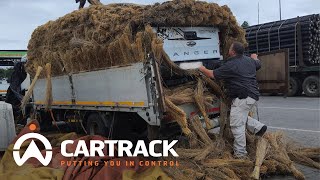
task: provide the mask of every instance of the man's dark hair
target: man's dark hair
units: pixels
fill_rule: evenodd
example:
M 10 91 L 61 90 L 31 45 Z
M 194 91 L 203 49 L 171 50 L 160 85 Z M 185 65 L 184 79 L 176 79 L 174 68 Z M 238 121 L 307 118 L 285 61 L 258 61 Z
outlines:
M 243 55 L 244 53 L 244 49 L 245 51 L 244 45 L 242 43 L 235 41 L 237 42 L 233 42 L 232 47 L 232 48 L 235 52 L 237 55 Z

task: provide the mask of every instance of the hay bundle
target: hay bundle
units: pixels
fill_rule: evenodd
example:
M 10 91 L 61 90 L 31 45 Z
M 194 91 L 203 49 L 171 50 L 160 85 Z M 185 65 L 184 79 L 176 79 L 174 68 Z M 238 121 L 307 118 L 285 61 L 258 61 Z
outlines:
M 190 159 L 194 158 L 199 155 L 202 151 L 202 149 L 187 149 L 180 148 L 176 149 L 176 150 L 179 155 L 179 158 L 186 159 Z
M 262 138 L 258 140 L 256 154 L 256 160 L 254 170 L 251 175 L 252 178 L 255 179 L 259 179 L 260 175 L 260 169 L 267 152 L 268 146 L 268 142 L 263 138 Z
M 194 98 L 199 110 L 201 110 L 200 111 L 204 118 L 206 126 L 207 129 L 211 129 L 214 127 L 211 127 L 210 121 L 206 112 L 205 103 L 203 98 L 204 94 L 204 87 L 203 83 L 201 79 L 196 80 L 198 81 L 197 85 L 194 92 Z
M 238 167 L 236 168 L 243 167 L 252 167 L 253 163 L 249 160 L 235 159 L 210 159 L 205 161 L 204 166 L 213 168 L 220 167 Z
M 291 172 L 297 180 L 298 179 L 305 179 L 304 175 L 296 168 L 292 160 L 289 159 L 288 153 L 286 149 L 286 145 L 285 140 L 283 137 L 283 133 L 277 132 L 275 133 L 269 133 L 265 135 L 265 137 L 269 142 L 272 147 L 273 147 L 271 152 L 270 150 L 270 157 L 275 160 L 279 162 L 278 166 L 279 166 L 281 171 L 287 172 Z
M 28 90 L 24 97 L 23 97 L 20 107 L 23 111 L 25 107 L 29 101 L 33 91 L 36 83 L 43 69 L 41 66 L 38 66 L 37 69 L 35 76 L 31 84 L 28 88 Z M 24 111 L 23 112 L 24 114 Z
M 205 177 L 205 173 L 201 173 L 196 171 L 192 169 L 184 169 L 183 171 L 189 179 L 203 179 L 201 178 Z
M 196 116 L 194 118 L 190 120 L 190 123 L 193 128 L 194 132 L 196 132 L 196 133 L 200 138 L 205 145 L 210 145 L 208 146 L 212 145 L 212 141 L 209 137 L 208 135 L 203 128 L 199 118 L 200 117 Z
M 196 82 L 188 82 L 190 83 L 183 84 L 176 87 L 174 87 L 170 89 L 166 89 L 164 90 L 166 97 L 176 105 L 180 105 L 185 104 L 195 103 L 195 97 L 194 99 L 195 91 L 196 91 L 194 88 Z M 215 95 L 206 90 L 202 93 L 204 95 L 198 97 L 201 102 L 203 102 L 203 106 L 210 104 L 216 99 Z
M 222 170 L 216 169 L 214 169 L 208 168 L 205 170 L 208 175 L 214 179 L 223 180 L 231 180 L 233 179 L 226 174 L 227 173 L 220 171 Z
M 192 177 L 189 172 L 183 170 L 187 169 L 196 169 L 199 174 L 205 174 L 205 179 L 259 179 L 261 174 L 270 175 L 277 175 L 281 174 L 286 175 L 292 175 L 297 179 L 304 179 L 304 175 L 297 169 L 295 167 L 293 163 L 294 158 L 291 158 L 291 155 L 300 151 L 301 158 L 305 160 L 308 157 L 301 154 L 308 153 L 311 157 L 315 157 L 318 150 L 318 148 L 295 148 L 287 149 L 286 138 L 281 132 L 275 132 L 273 133 L 267 133 L 264 138 L 252 136 L 253 140 L 248 142 L 247 146 L 255 146 L 254 153 L 257 157 L 250 156 L 245 159 L 235 159 L 232 155 L 232 141 L 228 141 L 225 139 L 216 139 L 211 143 L 212 147 L 211 152 L 207 153 L 209 146 L 200 146 L 196 149 L 187 149 L 177 148 L 176 150 L 179 155 L 178 159 L 181 166 L 173 171 L 180 176 L 184 176 L 190 179 L 197 179 L 195 175 L 191 173 Z M 201 157 L 202 154 L 205 154 L 204 158 L 197 159 L 197 157 Z M 307 164 L 311 167 L 317 168 L 312 165 L 313 163 Z M 261 167 L 259 173 L 257 167 Z M 169 174 L 174 178 L 174 175 Z M 224 142 L 223 145 L 220 140 Z M 289 159 L 288 153 L 290 155 Z M 302 161 L 299 162 L 303 164 Z
M 28 46 L 28 58 L 27 69 L 33 76 L 38 66 L 45 66 L 46 63 L 52 63 L 52 75 L 55 76 L 75 72 L 131 63 L 134 62 L 143 61 L 148 53 L 152 52 L 152 44 L 162 46 L 161 41 L 157 39 L 155 34 L 151 28 L 147 29 L 145 28 L 147 24 L 157 27 L 161 26 L 174 27 L 213 26 L 220 28 L 221 33 L 221 43 L 224 55 L 226 55 L 228 42 L 234 39 L 245 43 L 245 34 L 242 28 L 238 25 L 235 17 L 227 6 L 220 6 L 214 3 L 210 3 L 192 0 L 176 0 L 158 4 L 146 6 L 129 4 L 116 4 L 91 6 L 88 8 L 81 9 L 68 14 L 55 21 L 51 21 L 37 28 L 33 33 Z M 158 53 L 158 57 L 167 58 Z
M 234 180 L 240 180 L 239 176 L 236 174 L 234 170 L 224 167 L 222 168 L 219 169 L 219 170 L 224 173 L 229 177 Z
M 174 177 L 175 180 L 185 180 L 190 178 L 186 175 L 185 174 L 185 173 L 181 171 L 177 171 L 177 168 L 168 167 L 164 167 L 162 168 L 164 172 L 166 172 L 169 176 Z
M 175 119 L 180 126 L 182 130 L 185 135 L 190 136 L 191 134 L 191 130 L 188 128 L 187 119 L 185 112 L 178 107 L 174 104 L 167 98 L 165 98 L 165 102 L 168 107 L 168 112 L 173 119 Z
M 290 152 L 289 155 L 290 159 L 291 159 L 295 162 L 311 167 L 313 167 L 319 169 L 320 169 L 320 163 L 315 161 L 311 158 L 307 157 L 309 156 L 304 155 L 298 151 L 294 151 L 296 152 Z
M 177 153 L 181 156 L 177 159 L 182 166 L 173 170 L 175 174 L 179 174 L 188 178 L 189 179 L 197 179 L 196 177 L 192 176 L 188 173 L 182 170 L 189 169 L 197 169 L 197 172 L 204 174 L 206 179 L 251 179 L 251 175 L 255 165 L 255 158 L 250 156 L 248 159 L 234 159 L 232 155 L 232 148 L 229 147 L 233 142 L 228 142 L 222 139 L 227 145 L 221 145 L 218 140 L 212 141 L 214 148 L 210 154 L 204 160 L 198 161 L 194 158 L 200 155 L 199 154 L 203 153 L 206 148 L 199 149 L 177 149 Z M 275 154 L 278 150 L 274 148 L 275 146 L 270 145 L 269 150 L 263 161 L 260 170 L 260 174 L 264 174 L 268 175 L 279 174 L 288 175 L 293 174 L 297 179 L 301 179 L 302 176 L 299 177 L 297 173 L 293 170 L 290 164 L 288 164 L 288 160 L 278 158 L 274 158 L 279 156 L 272 156 L 272 154 Z M 285 142 L 283 136 L 278 135 L 282 133 L 275 132 L 277 133 L 270 133 L 267 135 L 279 140 Z M 256 137 L 253 137 L 255 146 L 260 143 L 255 143 L 260 139 Z M 280 149 L 286 144 L 277 143 Z M 291 151 L 297 151 L 300 149 L 291 149 Z M 268 138 L 267 144 L 271 142 Z M 174 178 L 176 176 L 169 174 Z M 252 142 L 248 142 L 250 146 Z M 262 145 L 262 149 L 266 146 Z
M 287 147 L 288 156 L 289 156 L 291 160 L 297 163 L 314 168 L 319 169 L 320 169 L 320 148 L 310 147 L 312 148 L 307 148 L 299 146 L 293 146 L 291 145 Z

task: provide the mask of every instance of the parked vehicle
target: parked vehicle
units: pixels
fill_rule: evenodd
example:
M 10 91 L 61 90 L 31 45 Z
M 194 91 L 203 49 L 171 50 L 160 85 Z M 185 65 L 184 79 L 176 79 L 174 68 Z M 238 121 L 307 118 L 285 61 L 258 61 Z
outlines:
M 320 14 L 313 14 L 306 16 L 300 17 L 256 25 L 246 28 L 246 38 L 249 44 L 248 53 L 264 53 L 282 49 L 288 49 L 289 53 L 289 70 L 290 74 L 289 83 L 289 96 L 296 96 L 301 95 L 303 91 L 306 96 L 315 97 L 319 97 L 319 78 L 320 68 L 319 64 L 320 58 Z M 272 71 L 267 72 L 272 74 Z
M 172 128 L 179 131 L 169 131 L 173 134 L 182 134 L 178 129 L 165 115 L 164 98 L 163 94 L 162 81 L 160 75 L 164 69 L 156 64 L 154 59 L 151 55 L 145 62 L 141 62 L 119 67 L 118 66 L 109 68 L 54 77 L 52 79 L 52 86 L 53 102 L 49 111 L 45 111 L 46 79 L 39 79 L 35 86 L 30 104 L 33 106 L 34 113 L 38 118 L 41 126 L 41 130 L 48 130 L 55 126 L 61 129 L 85 131 L 89 134 L 98 134 L 106 136 L 110 135 L 114 138 L 140 139 L 147 134 L 147 127 L 152 128 L 163 127 Z M 172 60 L 180 66 L 185 68 L 198 64 L 202 64 L 208 67 L 219 64 L 222 58 L 220 54 L 219 34 L 219 30 L 213 27 L 175 28 L 160 28 L 153 28 L 158 36 L 164 40 L 164 48 Z M 176 85 L 187 82 L 189 78 L 181 77 L 170 77 L 162 79 L 167 83 L 171 85 Z M 216 119 L 219 115 L 219 101 L 214 101 L 208 111 L 209 116 Z M 191 104 L 180 106 L 189 116 L 199 113 L 198 108 Z
M 6 96 L 7 90 L 9 86 L 9 82 L 8 84 L 7 79 L 1 79 L 0 82 L 0 101 L 4 101 Z

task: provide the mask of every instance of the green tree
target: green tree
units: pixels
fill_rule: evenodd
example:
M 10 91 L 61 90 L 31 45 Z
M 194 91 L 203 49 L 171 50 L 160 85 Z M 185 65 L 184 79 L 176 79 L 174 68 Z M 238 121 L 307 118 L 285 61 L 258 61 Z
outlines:
M 246 21 L 244 21 L 241 26 L 242 28 L 246 28 L 250 26 L 248 22 Z
M 13 70 L 12 68 L 6 69 L 1 69 L 0 67 L 0 79 L 5 78 L 10 78 L 11 74 L 12 74 Z

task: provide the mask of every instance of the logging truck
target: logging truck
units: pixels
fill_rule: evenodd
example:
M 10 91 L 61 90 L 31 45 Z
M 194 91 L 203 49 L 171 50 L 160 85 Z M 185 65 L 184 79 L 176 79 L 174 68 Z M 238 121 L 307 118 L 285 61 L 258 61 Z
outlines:
M 246 29 L 246 39 L 249 44 L 248 53 L 262 53 L 271 52 L 277 50 L 286 50 L 288 53 L 287 57 L 288 61 L 286 65 L 289 76 L 289 89 L 288 96 L 297 96 L 302 94 L 303 91 L 306 96 L 315 97 L 319 97 L 320 95 L 319 83 L 320 65 L 320 14 L 313 14 L 311 15 L 278 21 L 277 21 L 251 26 Z M 258 81 L 258 83 L 268 83 L 270 84 L 279 82 L 279 79 L 274 79 L 274 82 L 266 82 Z M 278 72 L 273 72 L 271 68 L 268 73 L 271 75 Z M 277 93 L 277 91 L 268 91 L 273 93 Z

